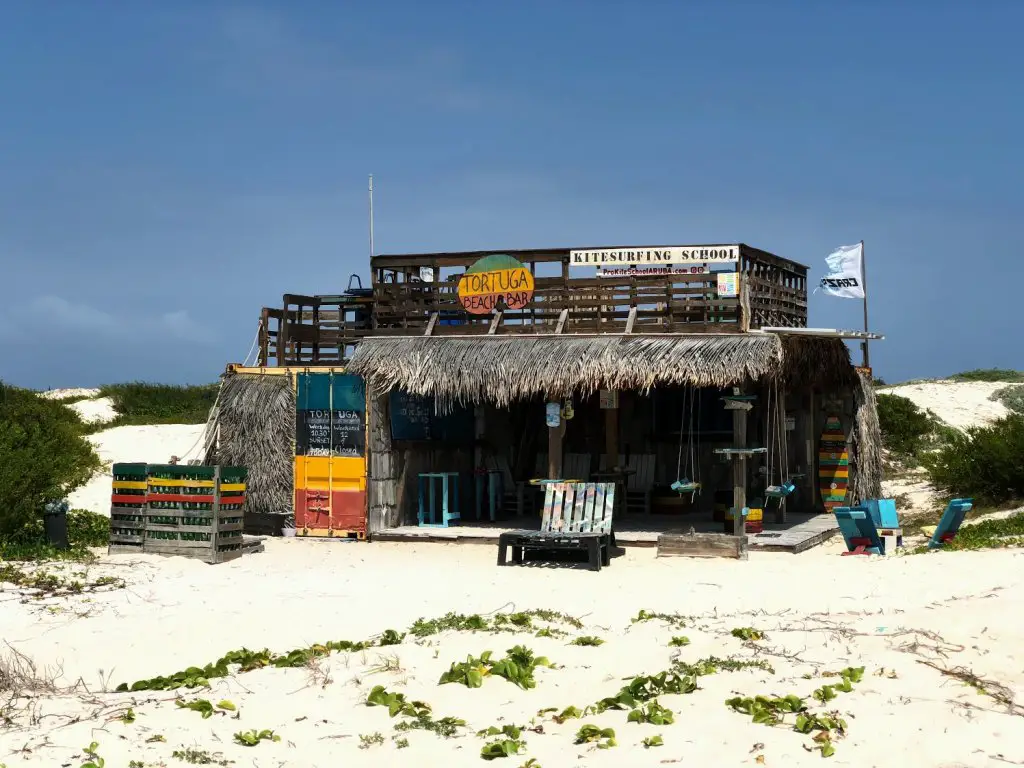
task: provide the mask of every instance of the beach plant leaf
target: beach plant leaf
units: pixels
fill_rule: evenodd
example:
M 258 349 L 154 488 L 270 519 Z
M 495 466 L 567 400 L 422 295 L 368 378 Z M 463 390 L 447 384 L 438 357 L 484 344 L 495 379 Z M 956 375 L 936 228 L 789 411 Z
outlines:
M 234 734 L 234 741 L 242 746 L 253 747 L 265 740 L 275 742 L 281 741 L 280 736 L 276 735 L 273 730 L 266 729 L 258 731 L 256 729 L 240 732 Z
M 587 724 L 580 727 L 575 736 L 575 744 L 585 744 L 592 743 L 601 749 L 617 746 L 615 739 L 615 731 L 611 728 L 601 728 L 595 725 Z
M 765 633 L 751 627 L 741 627 L 732 629 L 730 634 L 735 637 L 747 642 L 759 641 L 765 639 L 766 637 Z
M 525 743 L 521 740 L 509 738 L 495 741 L 484 746 L 481 750 L 481 758 L 485 760 L 492 760 L 500 758 L 505 758 L 519 754 L 521 750 L 525 747 Z
M 646 748 L 659 747 L 664 745 L 663 737 L 660 735 L 652 735 L 654 736 L 645 737 L 642 741 L 642 745 Z
M 627 717 L 627 722 L 638 723 L 647 723 L 657 725 L 669 725 L 674 723 L 674 713 L 670 710 L 661 706 L 657 700 L 652 700 L 642 707 L 632 710 Z

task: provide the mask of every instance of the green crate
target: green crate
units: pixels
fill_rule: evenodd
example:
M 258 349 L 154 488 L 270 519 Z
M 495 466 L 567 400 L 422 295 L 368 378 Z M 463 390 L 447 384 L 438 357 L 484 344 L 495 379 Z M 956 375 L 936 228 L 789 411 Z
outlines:
M 222 483 L 245 483 L 247 480 L 248 472 L 246 467 L 222 467 L 220 479 Z
M 144 463 L 113 463 L 112 470 L 113 480 L 130 481 L 145 481 L 147 477 L 147 465 Z
M 148 478 L 213 480 L 216 468 L 212 466 L 174 465 L 164 465 L 150 464 L 148 468 Z

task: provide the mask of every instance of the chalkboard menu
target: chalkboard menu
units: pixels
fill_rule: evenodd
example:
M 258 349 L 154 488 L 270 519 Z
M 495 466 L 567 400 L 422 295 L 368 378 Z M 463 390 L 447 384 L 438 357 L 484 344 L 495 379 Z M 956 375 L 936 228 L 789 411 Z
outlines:
M 390 394 L 391 428 L 393 440 L 428 441 L 432 440 L 441 441 L 467 442 L 473 440 L 474 426 L 474 416 L 472 407 L 456 406 L 454 410 L 445 414 L 436 413 L 434 398 L 414 395 L 401 391 L 393 390 Z
M 361 457 L 365 455 L 365 425 L 363 412 L 348 410 L 327 410 L 311 409 L 296 411 L 296 455 L 316 457 Z

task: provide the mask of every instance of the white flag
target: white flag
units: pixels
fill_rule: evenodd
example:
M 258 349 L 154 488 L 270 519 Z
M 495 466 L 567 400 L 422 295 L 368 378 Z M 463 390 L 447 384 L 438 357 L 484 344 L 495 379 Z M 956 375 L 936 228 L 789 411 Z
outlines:
M 842 246 L 826 257 L 826 262 L 830 271 L 828 275 L 820 280 L 819 288 L 824 292 L 835 297 L 865 299 L 865 288 L 863 284 L 863 271 L 862 267 L 863 253 L 863 244 L 859 243 L 855 245 Z

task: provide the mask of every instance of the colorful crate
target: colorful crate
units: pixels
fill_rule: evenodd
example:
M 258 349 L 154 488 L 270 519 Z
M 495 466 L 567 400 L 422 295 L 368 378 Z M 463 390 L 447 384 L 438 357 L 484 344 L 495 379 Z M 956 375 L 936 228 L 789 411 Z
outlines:
M 359 377 L 338 371 L 300 373 L 296 375 L 296 421 L 294 470 L 294 510 L 296 534 L 300 536 L 364 539 L 367 527 L 367 481 L 365 420 L 366 402 L 364 381 Z
M 223 562 L 240 556 L 243 552 L 243 518 L 247 473 L 246 468 L 179 465 L 115 464 L 112 469 L 113 479 L 109 552 L 113 553 L 136 552 L 193 557 L 211 563 Z
M 759 533 L 763 532 L 763 508 L 748 508 L 748 513 L 745 519 L 745 524 L 744 529 L 746 533 Z M 733 529 L 733 514 L 731 508 L 724 513 L 725 516 L 723 529 L 727 533 L 732 533 Z

